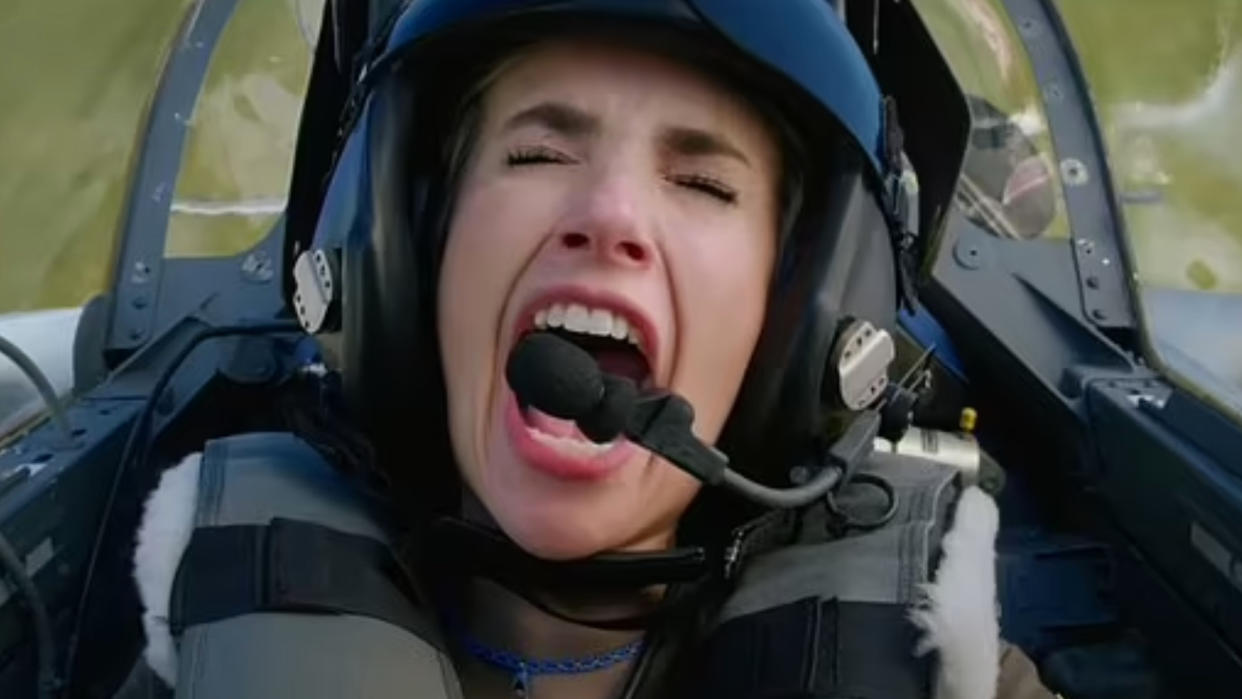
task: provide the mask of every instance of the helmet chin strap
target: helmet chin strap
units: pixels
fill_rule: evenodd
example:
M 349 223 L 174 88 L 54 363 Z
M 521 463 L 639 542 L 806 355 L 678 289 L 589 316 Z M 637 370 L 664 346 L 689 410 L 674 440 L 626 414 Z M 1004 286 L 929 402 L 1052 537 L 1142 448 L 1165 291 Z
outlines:
M 707 579 L 712 568 L 706 550 L 701 547 L 681 547 L 661 551 L 604 553 L 586 558 L 560 561 L 545 560 L 526 552 L 496 527 L 459 517 L 443 517 L 432 523 L 426 547 L 427 562 L 451 576 L 485 578 L 513 592 L 544 613 L 567 622 L 607 630 L 648 628 L 673 610 L 681 596 L 669 591 L 651 611 L 625 617 L 602 619 L 578 618 L 556 609 L 545 600 L 544 595 L 558 591 L 607 595 L 628 594 L 648 588 L 699 582 Z M 476 501 L 466 511 L 467 517 L 483 509 Z M 484 509 L 485 521 L 493 521 Z

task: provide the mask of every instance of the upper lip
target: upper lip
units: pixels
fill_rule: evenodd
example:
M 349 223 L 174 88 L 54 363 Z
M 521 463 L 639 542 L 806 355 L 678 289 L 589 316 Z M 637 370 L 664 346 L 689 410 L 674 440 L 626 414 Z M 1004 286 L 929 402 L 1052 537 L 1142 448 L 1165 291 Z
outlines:
M 515 344 L 522 335 L 534 328 L 535 313 L 554 303 L 577 303 L 592 308 L 602 308 L 621 315 L 626 321 L 639 330 L 641 341 L 638 348 L 647 361 L 652 377 L 656 376 L 661 340 L 653 320 L 637 303 L 617 293 L 603 290 L 595 290 L 579 286 L 558 286 L 542 290 L 524 304 L 516 319 L 511 344 Z

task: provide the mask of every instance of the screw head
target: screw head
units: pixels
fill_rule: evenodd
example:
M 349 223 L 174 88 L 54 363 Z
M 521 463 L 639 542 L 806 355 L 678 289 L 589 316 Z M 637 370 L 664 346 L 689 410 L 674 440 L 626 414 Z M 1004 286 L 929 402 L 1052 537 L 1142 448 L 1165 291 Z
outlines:
M 1033 18 L 1027 17 L 1023 17 L 1018 19 L 1017 25 L 1020 33 L 1029 38 L 1037 37 L 1041 32 L 1041 26 L 1039 21 Z
M 1079 186 L 1089 182 L 1089 173 L 1087 167 L 1082 161 L 1075 158 L 1067 158 L 1061 161 L 1060 166 L 1062 177 L 1064 184 L 1071 186 Z

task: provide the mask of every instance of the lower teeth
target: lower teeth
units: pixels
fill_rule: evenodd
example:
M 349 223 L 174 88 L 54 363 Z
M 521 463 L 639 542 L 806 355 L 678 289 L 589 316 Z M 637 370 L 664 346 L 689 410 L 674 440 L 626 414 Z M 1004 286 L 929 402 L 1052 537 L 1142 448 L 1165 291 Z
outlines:
M 561 451 L 586 456 L 595 456 L 614 446 L 615 442 L 599 444 L 573 437 L 561 437 L 548 434 L 536 428 L 529 431 L 536 440 L 546 445 L 551 446 Z

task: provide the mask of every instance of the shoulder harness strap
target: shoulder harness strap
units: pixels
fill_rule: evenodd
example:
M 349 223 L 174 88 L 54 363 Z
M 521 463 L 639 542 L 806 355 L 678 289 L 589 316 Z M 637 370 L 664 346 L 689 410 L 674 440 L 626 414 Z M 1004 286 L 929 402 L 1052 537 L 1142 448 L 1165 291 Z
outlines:
M 436 637 L 432 627 L 417 611 L 403 571 L 386 545 L 368 537 L 345 533 L 316 523 L 275 517 L 268 525 L 227 525 L 195 529 L 179 567 L 170 602 L 171 629 L 178 637 L 186 627 L 262 611 L 351 614 L 370 617 L 391 623 L 425 639 Z
M 920 632 L 908 618 L 933 570 L 948 518 L 960 490 L 953 468 L 925 460 L 877 453 L 860 472 L 879 476 L 892 485 L 898 501 L 894 517 L 882 527 L 839 535 L 836 518 L 822 505 L 805 512 L 794 543 L 778 548 L 740 544 L 740 550 L 753 552 L 738 563 L 740 575 L 705 646 L 702 662 L 701 696 L 735 698 L 771 697 L 841 699 L 921 699 L 931 696 L 934 680 L 932 659 L 915 657 Z M 836 498 L 838 508 L 867 516 L 887 505 L 876 501 L 874 488 L 846 487 Z
M 385 697 L 418 696 L 453 699 L 462 693 L 431 610 L 421 607 L 368 498 L 306 443 L 287 433 L 241 435 L 208 443 L 201 461 L 193 534 L 177 570 L 169 609 L 179 646 L 177 696 L 226 696 L 237 699 L 277 696 L 321 697 L 352 696 Z

